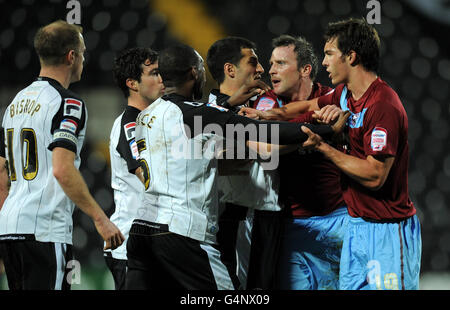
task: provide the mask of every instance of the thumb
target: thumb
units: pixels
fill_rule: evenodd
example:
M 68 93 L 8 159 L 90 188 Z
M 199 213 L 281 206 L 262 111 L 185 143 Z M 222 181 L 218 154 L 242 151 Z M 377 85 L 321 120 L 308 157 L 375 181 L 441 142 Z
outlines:
M 312 132 L 313 133 L 309 128 L 305 126 L 301 126 L 301 130 L 309 136 L 311 136 Z
M 313 117 L 311 118 L 318 119 L 320 116 L 320 111 L 313 111 L 315 112 L 311 115 Z
M 104 250 L 111 249 L 111 244 L 110 240 L 107 240 L 105 244 Z

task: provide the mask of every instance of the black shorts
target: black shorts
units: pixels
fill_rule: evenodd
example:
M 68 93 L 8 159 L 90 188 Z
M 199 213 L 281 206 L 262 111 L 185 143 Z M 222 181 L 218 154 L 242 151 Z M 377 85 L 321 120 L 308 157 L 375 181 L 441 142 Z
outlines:
M 222 257 L 222 261 L 226 264 L 233 273 L 236 273 L 238 263 L 236 251 L 237 251 L 237 241 L 240 222 L 241 224 L 246 218 L 249 208 L 229 203 L 226 203 L 223 213 L 219 215 L 218 225 L 219 229 L 216 236 L 218 245 L 221 252 Z
M 0 242 L 8 284 L 10 290 L 69 290 L 71 286 L 71 282 L 67 278 L 71 269 L 67 268 L 67 264 L 72 258 L 72 246 L 67 244 L 47 242 L 42 242 L 31 240 L 23 241 L 4 241 Z
M 220 251 L 212 245 L 170 232 L 137 224 L 132 224 L 127 245 L 128 268 L 126 278 L 126 289 L 136 290 L 149 289 L 178 289 L 201 290 L 234 289 L 237 284 L 237 277 L 232 275 L 220 259 Z M 160 225 L 155 223 L 149 223 L 153 225 Z
M 111 254 L 111 252 L 104 252 L 104 256 L 105 260 L 107 266 L 111 272 L 114 280 L 115 288 L 117 290 L 124 290 L 125 288 L 125 284 L 127 268 L 127 260 L 117 259 L 113 258 Z
M 274 289 L 277 275 L 277 269 L 279 257 L 281 241 L 283 230 L 283 212 L 279 211 L 267 211 L 255 210 L 254 214 L 251 239 L 251 245 L 249 266 L 247 280 L 247 289 Z

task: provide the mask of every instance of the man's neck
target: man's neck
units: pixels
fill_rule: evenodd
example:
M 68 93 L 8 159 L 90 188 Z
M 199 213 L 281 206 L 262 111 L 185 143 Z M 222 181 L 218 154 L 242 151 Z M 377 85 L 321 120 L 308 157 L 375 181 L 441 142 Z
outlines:
M 165 89 L 164 94 L 167 95 L 172 94 L 176 94 L 186 98 L 190 100 L 194 100 L 193 99 L 192 87 L 190 87 L 185 85 L 181 87 L 165 87 Z
M 377 75 L 375 73 L 367 71 L 363 69 L 354 70 L 351 75 L 347 84 L 347 88 L 351 91 L 353 99 L 358 101 L 364 94 L 373 82 L 377 79 Z
M 302 82 L 297 92 L 296 92 L 289 98 L 287 99 L 290 99 L 290 102 L 296 101 L 300 101 L 307 100 L 310 96 L 312 92 L 313 86 L 313 82 L 309 79 L 307 80 Z
M 130 95 L 128 98 L 128 106 L 134 107 L 135 108 L 141 111 L 148 107 L 151 104 L 144 99 L 138 95 L 136 94 L 130 94 Z
M 59 82 L 63 87 L 67 89 L 69 86 L 71 82 L 71 76 L 70 71 L 65 69 L 60 66 L 53 67 L 49 66 L 45 66 L 47 67 L 42 67 L 40 71 L 39 76 L 43 77 L 47 77 L 55 80 Z
M 221 93 L 230 96 L 231 96 L 238 91 L 239 87 L 234 86 L 236 85 L 231 85 L 227 83 L 222 83 L 219 87 L 220 94 Z

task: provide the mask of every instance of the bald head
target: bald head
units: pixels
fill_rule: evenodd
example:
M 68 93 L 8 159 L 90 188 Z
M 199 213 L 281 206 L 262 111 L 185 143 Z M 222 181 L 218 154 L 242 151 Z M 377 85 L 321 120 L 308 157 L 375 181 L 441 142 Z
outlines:
M 82 29 L 79 25 L 70 24 L 61 20 L 59 20 L 38 29 L 34 39 L 34 46 L 40 60 L 41 65 L 52 66 L 63 64 L 65 56 L 71 49 L 79 53 L 82 46 Z

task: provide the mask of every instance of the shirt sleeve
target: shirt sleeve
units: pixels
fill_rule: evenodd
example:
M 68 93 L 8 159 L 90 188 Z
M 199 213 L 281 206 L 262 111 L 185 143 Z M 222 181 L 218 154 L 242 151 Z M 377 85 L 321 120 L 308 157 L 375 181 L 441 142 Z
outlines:
M 135 139 L 136 119 L 130 116 L 125 113 L 122 117 L 120 129 L 120 134 L 118 143 L 116 149 L 120 155 L 125 161 L 127 164 L 128 171 L 134 175 L 135 171 L 140 165 L 138 161 L 139 159 L 139 154 L 137 144 Z
M 289 122 L 298 123 L 312 123 L 316 120 L 311 116 L 314 114 L 314 111 L 310 111 L 303 113 L 295 118 L 290 120 L 289 121 Z
M 207 132 L 212 132 L 228 140 L 243 141 L 253 141 L 278 144 L 298 144 L 307 140 L 308 136 L 301 130 L 301 126 L 306 126 L 314 132 L 324 137 L 329 137 L 334 133 L 330 125 L 320 125 L 301 123 L 294 123 L 278 121 L 262 121 L 256 120 L 242 116 L 221 107 L 216 107 L 204 105 L 195 110 L 195 115 L 189 114 L 185 114 L 185 124 L 190 128 L 191 137 Z
M 0 132 L 0 157 L 6 158 L 5 142 L 4 129 L 5 128 L 1 127 Z
M 401 127 L 404 121 L 400 112 L 392 105 L 379 102 L 379 103 L 371 105 L 367 110 L 364 119 L 363 134 L 365 154 L 375 156 L 380 155 L 395 156 L 396 154 L 399 138 L 401 131 Z
M 319 97 L 318 98 L 318 105 L 320 109 L 327 105 L 335 105 L 339 107 L 340 107 L 340 96 L 342 92 L 342 87 L 338 88 L 340 89 L 337 88 L 333 90 L 332 90 L 326 94 Z
M 60 107 L 58 111 L 53 117 L 51 131 L 53 137 L 52 141 L 48 147 L 49 150 L 52 150 L 56 147 L 61 147 L 69 150 L 75 153 L 77 152 L 78 137 L 81 131 L 86 125 L 86 120 L 87 120 L 85 103 L 81 99 L 65 97 L 67 98 L 62 98 Z

